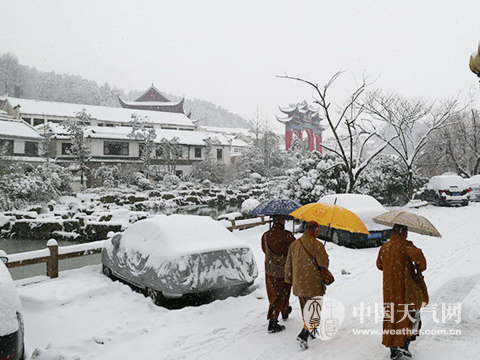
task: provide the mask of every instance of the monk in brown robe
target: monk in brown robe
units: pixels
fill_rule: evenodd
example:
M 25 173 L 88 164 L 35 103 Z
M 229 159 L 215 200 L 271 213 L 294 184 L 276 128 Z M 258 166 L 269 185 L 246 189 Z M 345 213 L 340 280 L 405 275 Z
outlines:
M 410 357 L 412 356 L 408 348 L 410 342 L 415 340 L 421 325 L 419 308 L 416 308 L 411 304 L 421 302 L 421 299 L 412 299 L 412 294 L 406 286 L 406 284 L 411 283 L 414 272 L 414 266 L 418 271 L 423 272 L 426 268 L 426 260 L 421 250 L 414 246 L 412 242 L 407 240 L 408 228 L 400 225 L 395 225 L 390 240 L 381 247 L 377 260 L 377 265 L 378 269 L 383 271 L 383 294 L 385 313 L 383 324 L 383 345 L 390 348 L 391 352 L 391 359 L 399 359 L 403 356 Z
M 291 309 L 289 302 L 291 284 L 284 283 L 285 263 L 290 244 L 296 239 L 290 231 L 285 230 L 285 217 L 281 216 L 273 216 L 273 227 L 262 235 L 262 249 L 265 254 L 265 274 L 267 294 L 269 302 L 269 307 L 267 315 L 267 320 L 269 320 L 268 329 L 268 333 L 275 333 L 284 330 L 285 326 L 278 324 L 278 317 L 281 312 L 283 320 L 287 320 Z

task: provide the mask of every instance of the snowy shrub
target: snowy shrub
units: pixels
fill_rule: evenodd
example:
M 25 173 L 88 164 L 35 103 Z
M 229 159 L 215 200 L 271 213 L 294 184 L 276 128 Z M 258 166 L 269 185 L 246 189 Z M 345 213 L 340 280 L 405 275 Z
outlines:
M 248 215 L 250 211 L 251 211 L 257 207 L 260 203 L 258 200 L 251 198 L 244 201 L 243 202 L 241 206 L 241 211 L 244 215 Z
M 10 171 L 0 177 L 0 206 L 4 209 L 23 206 L 27 204 L 47 202 L 61 195 L 70 193 L 72 190 L 71 186 L 72 176 L 68 169 L 52 163 L 48 163 L 37 166 L 28 165 L 15 165 L 10 167 Z
M 140 189 L 145 190 L 152 190 L 154 187 L 150 180 L 147 179 L 143 173 L 138 172 L 134 174 L 133 186 L 134 185 L 135 185 L 139 187 Z
M 333 193 L 340 193 L 345 191 L 347 181 L 346 174 L 336 157 L 330 154 L 324 154 L 314 151 L 307 159 L 301 160 L 298 166 L 292 169 L 287 171 L 288 178 L 287 183 L 287 193 L 289 197 L 300 202 L 302 204 L 317 202 L 320 197 L 326 194 Z
M 385 205 L 397 206 L 406 204 L 409 200 L 407 194 L 407 186 L 406 167 L 397 156 L 387 155 L 378 155 L 372 162 L 362 173 L 358 181 L 356 192 L 372 196 Z M 413 180 L 413 184 L 415 188 L 422 186 L 424 182 L 421 178 L 414 176 Z
M 191 173 L 190 174 L 190 179 L 200 181 L 208 180 L 214 183 L 222 183 L 225 181 L 227 174 L 227 168 L 225 164 L 207 160 L 203 160 L 205 161 L 200 161 L 193 164 Z
M 106 187 L 117 187 L 120 182 L 120 171 L 117 165 L 106 165 L 102 164 L 99 168 L 94 171 L 94 176 L 96 181 L 98 185 Z
M 174 186 L 179 185 L 181 181 L 179 177 L 175 175 L 167 174 L 169 175 L 165 175 L 163 179 L 164 184 L 168 186 Z

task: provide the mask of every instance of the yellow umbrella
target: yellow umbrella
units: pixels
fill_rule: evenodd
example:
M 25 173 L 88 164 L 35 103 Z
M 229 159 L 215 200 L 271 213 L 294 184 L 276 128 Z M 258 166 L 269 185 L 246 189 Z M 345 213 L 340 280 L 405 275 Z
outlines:
M 310 221 L 314 221 L 320 225 L 355 233 L 369 234 L 369 232 L 362 220 L 354 213 L 342 207 L 333 204 L 317 203 L 313 203 L 302 206 L 289 214 L 298 219 L 309 222 Z

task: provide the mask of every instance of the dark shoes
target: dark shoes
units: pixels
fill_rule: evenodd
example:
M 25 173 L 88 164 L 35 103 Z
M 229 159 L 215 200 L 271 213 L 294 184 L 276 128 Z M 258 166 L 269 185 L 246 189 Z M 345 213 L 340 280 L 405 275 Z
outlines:
M 268 329 L 268 333 L 276 333 L 285 330 L 285 326 L 278 324 L 278 320 L 272 319 L 270 319 L 269 322 Z
M 391 354 L 390 355 L 390 359 L 394 360 L 398 360 L 402 358 L 402 352 L 398 349 L 400 348 L 394 347 L 390 347 Z
M 304 350 L 308 349 L 308 339 L 310 335 L 309 331 L 305 329 L 302 329 L 302 330 L 296 339 L 301 349 Z
M 285 312 L 286 313 L 282 313 L 282 318 L 285 322 L 289 317 L 289 315 L 292 311 L 292 307 L 290 306 L 288 306 Z
M 406 340 L 404 346 L 403 346 L 400 348 L 398 348 L 400 352 L 401 352 L 404 357 L 408 358 L 412 358 L 412 355 L 408 348 L 410 343 L 410 340 Z

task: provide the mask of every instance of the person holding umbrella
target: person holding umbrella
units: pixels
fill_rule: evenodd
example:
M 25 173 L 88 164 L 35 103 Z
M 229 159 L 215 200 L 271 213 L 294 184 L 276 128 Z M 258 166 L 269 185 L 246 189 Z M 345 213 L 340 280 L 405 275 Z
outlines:
M 326 293 L 326 286 L 331 284 L 335 279 L 328 269 L 329 265 L 329 257 L 322 242 L 317 239 L 322 225 L 329 230 L 333 228 L 351 232 L 369 234 L 365 225 L 359 217 L 350 211 L 334 204 L 311 203 L 303 206 L 289 214 L 293 217 L 305 221 L 306 227 L 303 235 L 291 244 L 288 254 L 285 269 L 285 282 L 293 284 L 293 292 L 299 299 L 304 323 L 301 331 L 297 338 L 298 343 L 303 350 L 308 349 L 308 339 L 314 335 L 316 330 L 312 324 L 306 325 L 304 312 L 309 312 L 312 303 L 320 304 L 320 310 L 317 306 L 317 313 L 314 323 L 320 324 L 321 298 Z
M 291 285 L 284 282 L 285 267 L 285 263 L 290 244 L 295 240 L 293 233 L 285 229 L 285 223 L 289 213 L 302 206 L 294 201 L 287 199 L 271 199 L 263 202 L 250 212 L 250 215 L 259 216 L 271 216 L 273 225 L 268 231 L 263 234 L 261 242 L 263 251 L 265 254 L 265 275 L 267 295 L 269 302 L 269 307 L 267 315 L 268 325 L 267 331 L 270 333 L 276 333 L 285 330 L 285 326 L 278 324 L 278 316 L 281 312 L 283 320 L 287 320 L 292 309 L 289 305 L 289 301 Z
M 327 269 L 329 265 L 329 258 L 324 246 L 317 238 L 320 232 L 320 225 L 313 221 L 306 223 L 305 233 L 291 245 L 288 253 L 285 270 L 285 282 L 289 283 L 293 285 L 293 294 L 299 297 L 302 315 L 306 304 L 311 298 L 318 297 L 325 295 L 326 287 L 320 267 Z M 300 334 L 296 337 L 299 344 L 302 349 L 307 349 L 310 332 L 305 322 Z
M 285 230 L 285 216 L 274 215 L 273 218 L 273 227 L 262 235 L 262 249 L 265 254 L 265 271 L 266 287 L 269 303 L 269 307 L 267 315 L 269 333 L 275 333 L 285 330 L 285 326 L 279 324 L 277 320 L 281 312 L 283 320 L 287 319 L 292 309 L 289 305 L 289 300 L 291 288 L 291 284 L 284 282 L 285 264 L 290 245 L 296 240 L 292 232 Z
M 407 240 L 408 230 L 423 234 L 440 237 L 441 235 L 427 219 L 418 215 L 402 211 L 391 211 L 374 218 L 375 222 L 385 225 L 393 226 L 392 235 L 389 241 L 382 246 L 379 252 L 377 260 L 377 268 L 383 272 L 383 285 L 384 315 L 382 344 L 390 349 L 390 359 L 400 359 L 404 356 L 408 358 L 412 357 L 409 347 L 410 342 L 416 339 L 421 326 L 420 313 L 420 308 L 428 304 L 428 292 L 422 274 L 426 269 L 427 265 L 425 257 L 420 249 L 415 246 L 412 242 Z

